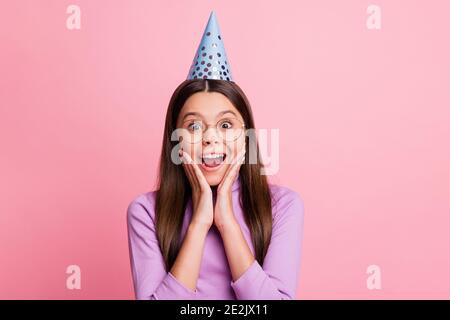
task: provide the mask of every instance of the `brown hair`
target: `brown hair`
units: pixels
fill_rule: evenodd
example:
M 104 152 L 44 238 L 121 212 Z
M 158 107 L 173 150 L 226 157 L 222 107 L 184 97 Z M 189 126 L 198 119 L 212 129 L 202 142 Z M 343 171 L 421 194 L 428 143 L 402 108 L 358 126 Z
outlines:
M 250 105 L 248 100 L 244 93 L 236 83 L 230 81 L 202 79 L 184 80 L 177 88 L 172 95 L 167 111 L 159 166 L 158 185 L 155 208 L 156 212 L 156 230 L 160 248 L 166 265 L 166 270 L 170 270 L 176 258 L 181 245 L 181 231 L 185 209 L 192 192 L 189 181 L 186 176 L 182 166 L 174 164 L 171 159 L 171 154 L 178 141 L 171 141 L 172 134 L 176 128 L 177 118 L 186 100 L 196 92 L 217 92 L 225 95 L 240 113 L 244 121 L 246 129 L 254 129 L 255 127 Z M 249 130 L 246 136 L 246 161 L 241 167 L 239 172 L 240 182 L 240 204 L 243 209 L 245 220 L 251 233 L 253 246 L 255 250 L 256 260 L 262 265 L 270 242 L 272 230 L 272 200 L 266 176 L 261 173 L 262 165 L 259 152 L 259 148 L 254 135 L 254 130 Z M 250 152 L 248 148 L 252 148 L 251 152 L 257 152 L 256 163 L 250 165 L 248 158 Z

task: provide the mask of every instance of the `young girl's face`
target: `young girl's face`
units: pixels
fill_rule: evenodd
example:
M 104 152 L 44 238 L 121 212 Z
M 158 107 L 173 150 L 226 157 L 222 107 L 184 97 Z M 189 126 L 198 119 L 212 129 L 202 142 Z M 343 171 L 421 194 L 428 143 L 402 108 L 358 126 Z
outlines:
M 220 183 L 232 161 L 236 156 L 245 146 L 245 132 L 244 121 L 238 110 L 234 106 L 226 97 L 220 93 L 214 92 L 198 92 L 189 97 L 182 108 L 177 120 L 177 128 L 181 128 L 180 132 L 183 138 L 180 144 L 184 151 L 189 154 L 192 159 L 199 167 L 210 185 L 215 186 Z

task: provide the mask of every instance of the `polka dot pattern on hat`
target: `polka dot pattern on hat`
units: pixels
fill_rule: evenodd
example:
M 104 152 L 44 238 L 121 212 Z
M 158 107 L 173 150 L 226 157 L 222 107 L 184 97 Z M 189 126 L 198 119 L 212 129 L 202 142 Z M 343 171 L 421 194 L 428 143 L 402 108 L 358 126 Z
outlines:
M 231 70 L 227 57 L 219 26 L 214 11 L 210 15 L 208 22 L 190 68 L 187 79 L 211 79 L 233 81 Z

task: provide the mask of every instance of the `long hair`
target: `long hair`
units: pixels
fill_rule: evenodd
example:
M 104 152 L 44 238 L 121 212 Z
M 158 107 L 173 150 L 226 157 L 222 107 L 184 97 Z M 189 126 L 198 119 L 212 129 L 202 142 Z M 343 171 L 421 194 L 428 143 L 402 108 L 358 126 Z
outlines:
M 182 82 L 175 90 L 170 100 L 166 115 L 159 169 L 155 209 L 156 213 L 156 233 L 167 270 L 171 269 L 181 246 L 181 232 L 186 205 L 192 194 L 191 186 L 182 166 L 174 164 L 171 159 L 171 153 L 177 142 L 171 139 L 173 133 L 176 128 L 177 118 L 186 100 L 196 92 L 217 92 L 225 95 L 240 113 L 247 129 L 255 129 L 250 103 L 244 93 L 236 83 L 230 81 L 202 79 L 193 79 Z M 249 130 L 246 136 L 246 161 L 242 165 L 239 172 L 240 182 L 240 194 L 239 201 L 244 213 L 246 223 L 251 233 L 252 243 L 255 250 L 255 259 L 262 265 L 270 242 L 272 231 L 272 200 L 266 176 L 261 173 L 262 166 L 258 145 L 253 130 Z M 250 153 L 249 148 L 253 148 L 250 152 L 256 152 L 257 158 L 253 163 L 249 163 L 248 158 Z

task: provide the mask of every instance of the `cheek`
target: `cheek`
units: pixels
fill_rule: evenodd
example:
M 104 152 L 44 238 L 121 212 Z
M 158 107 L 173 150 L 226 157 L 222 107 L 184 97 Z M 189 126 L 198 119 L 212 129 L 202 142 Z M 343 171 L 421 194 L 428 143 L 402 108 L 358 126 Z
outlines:
M 196 156 L 200 154 L 201 154 L 201 144 L 193 144 L 186 142 L 181 142 L 180 145 L 184 152 L 185 152 L 194 160 L 196 160 Z
M 227 143 L 227 149 L 231 152 L 231 156 L 229 160 L 232 161 L 241 150 L 245 148 L 245 137 L 241 137 L 241 138 L 233 142 L 229 143 Z

